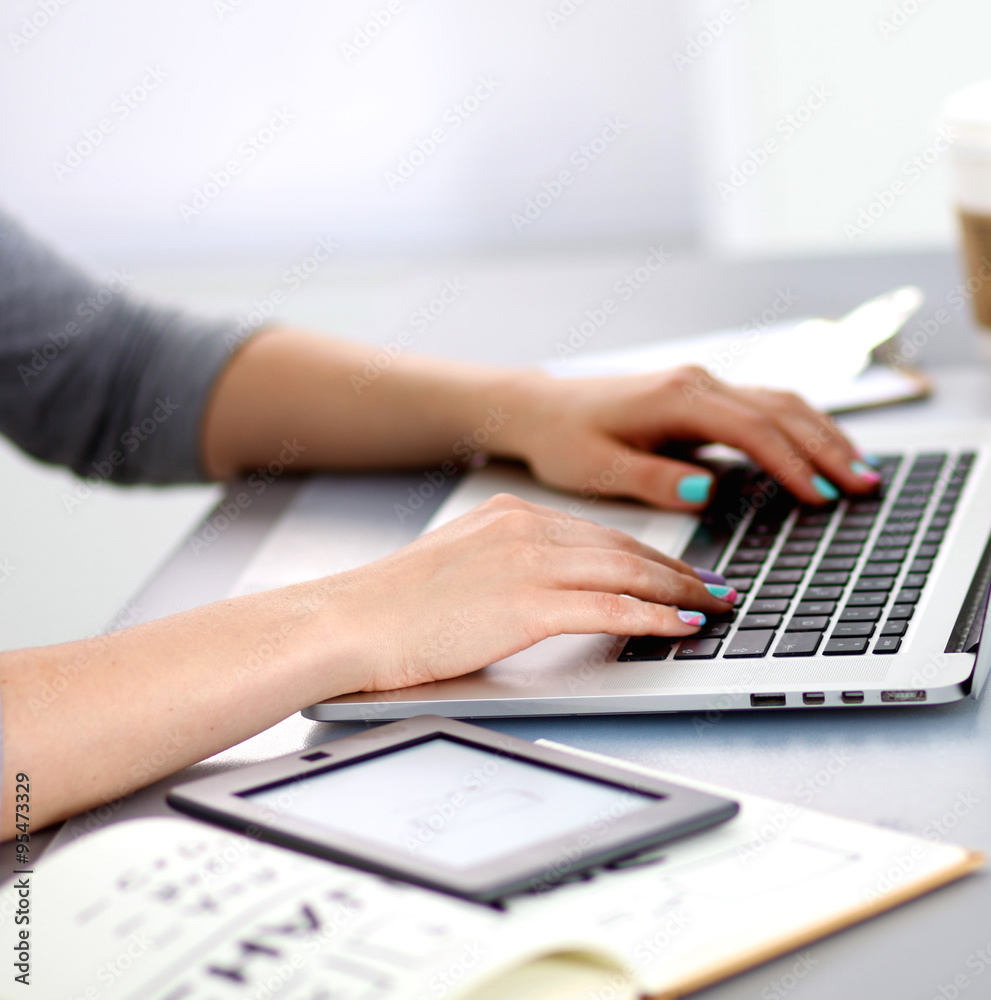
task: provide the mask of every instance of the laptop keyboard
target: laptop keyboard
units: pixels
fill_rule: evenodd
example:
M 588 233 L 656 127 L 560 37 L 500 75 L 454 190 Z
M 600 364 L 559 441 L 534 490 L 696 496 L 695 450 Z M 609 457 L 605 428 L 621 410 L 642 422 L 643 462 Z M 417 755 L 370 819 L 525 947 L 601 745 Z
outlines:
M 737 465 L 718 480 L 716 493 L 682 558 L 693 565 L 721 572 L 739 593 L 734 611 L 710 617 L 697 634 L 687 639 L 648 636 L 631 638 L 619 655 L 619 661 L 730 659 L 824 655 L 898 654 L 975 458 L 974 451 L 938 452 L 911 455 L 889 454 L 878 456 L 879 489 L 870 498 L 849 497 L 818 508 L 800 504 L 784 488 L 752 466 Z

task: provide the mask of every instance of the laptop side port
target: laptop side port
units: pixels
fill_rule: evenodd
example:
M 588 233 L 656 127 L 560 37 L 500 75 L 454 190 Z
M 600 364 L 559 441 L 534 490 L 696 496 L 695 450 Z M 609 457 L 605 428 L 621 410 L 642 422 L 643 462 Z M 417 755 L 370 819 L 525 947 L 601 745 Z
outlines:
M 923 702 L 927 700 L 927 692 L 923 689 L 915 690 L 894 690 L 881 692 L 881 701 L 887 703 Z
M 863 691 L 846 691 L 841 693 L 841 699 L 844 704 L 860 704 L 864 702 L 864 695 Z
M 786 697 L 784 693 L 776 694 L 750 694 L 751 707 L 781 707 L 786 705 Z
M 824 692 L 803 692 L 803 702 L 807 705 L 823 705 L 825 702 L 825 696 Z

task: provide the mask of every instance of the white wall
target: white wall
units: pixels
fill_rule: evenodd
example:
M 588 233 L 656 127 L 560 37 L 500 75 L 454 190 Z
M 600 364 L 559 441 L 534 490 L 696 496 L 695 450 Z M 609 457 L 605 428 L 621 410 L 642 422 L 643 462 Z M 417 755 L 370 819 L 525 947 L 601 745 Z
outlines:
M 654 233 L 685 234 L 694 224 L 681 78 L 664 54 L 677 36 L 675 5 L 647 0 L 487 0 L 298 0 L 160 0 L 136 4 L 121 0 L 8 0 L 0 14 L 0 94 L 0 200 L 61 241 L 104 262 L 270 255 L 298 252 L 322 234 L 338 239 L 344 251 L 428 251 L 567 242 L 588 244 Z M 510 218 L 561 169 L 572 169 L 574 182 L 534 224 L 518 234 Z M 447 137 L 410 178 L 391 190 L 385 175 L 438 127 Z M 199 214 L 185 222 L 179 209 L 233 159 L 241 171 Z M 611 116 L 628 126 L 584 172 L 570 162 L 573 153 L 602 132 Z M 478 88 L 482 77 L 498 86 L 459 127 L 455 107 Z M 72 170 L 65 149 L 83 144 L 103 119 L 113 128 Z M 245 147 L 279 110 L 292 118 L 264 149 Z M 363 49 L 343 50 L 377 11 L 387 23 Z M 120 95 L 146 83 L 155 85 L 133 109 L 120 103 Z M 575 12 L 553 25 L 547 16 L 560 6 Z
M 991 3 L 979 0 L 687 0 L 683 13 L 682 52 L 694 39 L 699 54 L 681 69 L 691 91 L 693 132 L 699 157 L 698 205 L 708 247 L 736 253 L 853 252 L 952 244 L 956 237 L 946 156 L 935 146 L 939 107 L 952 91 L 991 76 L 987 39 L 991 38 Z M 735 170 L 751 172 L 760 155 L 750 152 L 770 139 L 778 144 L 757 171 L 734 175 L 745 183 L 725 193 Z M 876 219 L 860 215 L 877 200 L 885 210 Z M 712 23 L 728 13 L 722 28 Z M 826 97 L 810 98 L 815 87 Z

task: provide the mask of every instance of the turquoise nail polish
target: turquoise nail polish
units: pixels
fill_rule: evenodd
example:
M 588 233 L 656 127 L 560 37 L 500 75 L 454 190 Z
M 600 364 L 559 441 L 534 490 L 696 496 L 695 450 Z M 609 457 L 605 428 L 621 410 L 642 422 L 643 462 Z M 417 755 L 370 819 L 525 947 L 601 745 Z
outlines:
M 700 626 L 704 624 L 706 620 L 705 615 L 699 612 L 679 610 L 676 614 L 682 622 L 694 626 Z
M 707 583 L 704 587 L 715 597 L 731 602 L 735 600 L 737 593 L 735 588 L 728 586 Z
M 836 487 L 823 477 L 817 474 L 812 479 L 812 484 L 819 494 L 826 500 L 835 500 L 839 498 L 840 494 Z
M 696 504 L 705 502 L 708 498 L 712 483 L 712 477 L 704 474 L 693 474 L 683 477 L 679 482 L 677 488 L 678 497 L 683 501 Z
M 868 454 L 863 456 L 863 460 L 868 466 L 876 467 L 881 464 L 881 460 L 879 456 L 875 454 Z
M 875 483 L 880 481 L 880 475 L 863 462 L 859 461 L 853 461 L 850 467 L 852 472 L 859 477 L 869 482 Z

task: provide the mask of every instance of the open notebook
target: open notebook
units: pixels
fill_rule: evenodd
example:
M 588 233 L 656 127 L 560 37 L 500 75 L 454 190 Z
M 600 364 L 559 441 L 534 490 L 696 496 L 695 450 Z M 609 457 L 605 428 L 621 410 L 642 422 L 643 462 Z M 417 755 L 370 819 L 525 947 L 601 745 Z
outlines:
M 514 898 L 500 911 L 234 835 L 188 819 L 156 818 L 122 822 L 65 847 L 0 892 L 0 913 L 14 914 L 25 878 L 31 899 L 26 955 L 31 995 L 46 998 L 97 997 L 101 1000 L 230 1000 L 287 995 L 297 1000 L 412 1000 L 443 995 L 446 1000 L 576 1000 L 580 997 L 678 997 L 957 879 L 983 864 L 980 856 L 958 847 L 680 779 L 676 780 L 734 797 L 742 807 L 735 819 L 637 860 L 568 884 L 566 856 L 559 861 L 563 883 L 546 893 Z M 9 962 L 19 927 L 7 919 L 0 935 Z M 7 978 L 0 987 L 6 997 L 21 996 Z

